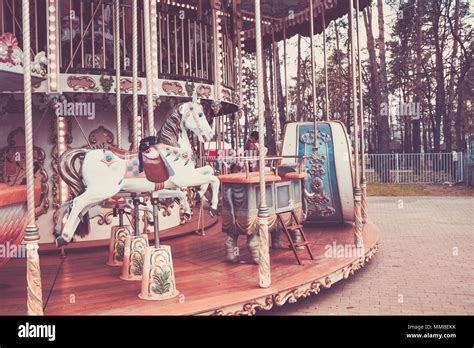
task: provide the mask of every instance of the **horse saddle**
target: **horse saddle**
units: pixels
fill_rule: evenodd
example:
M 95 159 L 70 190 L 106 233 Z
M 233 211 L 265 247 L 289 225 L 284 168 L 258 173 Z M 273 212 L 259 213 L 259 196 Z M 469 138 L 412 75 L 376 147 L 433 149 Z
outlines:
M 143 157 L 143 169 L 148 180 L 155 183 L 160 183 L 164 182 L 169 179 L 170 175 L 171 175 L 169 166 L 165 159 L 161 155 L 156 147 L 150 147 L 141 153 Z
M 112 147 L 112 146 L 107 149 L 113 153 L 113 154 L 122 159 L 128 159 L 132 157 L 138 156 L 138 152 L 136 151 L 129 151 L 116 147 Z

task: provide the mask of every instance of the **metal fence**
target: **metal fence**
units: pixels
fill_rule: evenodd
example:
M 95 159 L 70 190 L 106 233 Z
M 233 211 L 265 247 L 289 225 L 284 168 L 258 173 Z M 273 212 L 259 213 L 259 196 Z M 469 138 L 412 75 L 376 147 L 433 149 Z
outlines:
M 432 184 L 453 183 L 463 182 L 463 173 L 464 157 L 462 152 L 452 152 L 450 153 L 418 153 L 396 154 L 366 154 L 366 176 L 369 183 L 428 183 Z

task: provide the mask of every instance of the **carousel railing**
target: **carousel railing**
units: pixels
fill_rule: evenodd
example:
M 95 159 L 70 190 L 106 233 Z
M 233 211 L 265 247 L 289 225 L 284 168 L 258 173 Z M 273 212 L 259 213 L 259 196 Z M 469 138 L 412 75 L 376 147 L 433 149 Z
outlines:
M 59 0 L 60 26 L 61 56 L 60 65 L 62 73 L 80 73 L 113 74 L 116 68 L 114 56 L 114 46 L 116 35 L 119 35 L 120 49 L 120 56 L 119 67 L 123 76 L 132 76 L 132 38 L 131 34 L 132 20 L 132 6 L 125 4 L 120 4 L 119 16 L 120 32 L 116 34 L 114 24 L 115 18 L 114 1 L 68 0 Z M 143 8 L 139 8 L 137 23 L 139 36 L 138 41 L 138 74 L 143 77 L 145 71 L 144 18 Z
M 0 0 L 0 37 L 6 33 L 11 33 L 16 39 L 16 44 L 10 42 L 7 44 L 17 45 L 21 48 L 23 48 L 22 19 L 22 4 L 20 1 L 10 0 Z M 31 53 L 33 57 L 41 51 L 46 51 L 46 19 L 44 15 L 46 8 L 46 0 L 30 0 L 30 20 L 31 26 L 30 30 L 31 44 Z
M 115 18 L 114 1 L 110 0 L 93 1 L 89 0 L 59 0 L 60 58 L 60 73 L 114 74 L 116 67 L 114 56 L 115 35 L 119 35 L 120 49 L 119 67 L 123 76 L 132 76 L 132 40 L 131 34 L 132 20 L 132 7 L 128 4 L 120 4 L 119 32 L 115 33 Z M 214 80 L 214 63 L 213 27 L 209 15 L 196 16 L 196 9 L 191 6 L 184 7 L 170 4 L 165 9 L 158 5 L 157 23 L 158 40 L 157 44 L 158 74 L 159 78 L 207 83 L 212 84 Z M 234 39 L 228 30 L 223 30 L 219 37 L 221 82 L 223 86 L 232 89 L 236 88 L 235 47 Z M 138 18 L 138 65 L 139 76 L 145 76 L 144 11 L 140 6 Z
M 212 83 L 213 79 L 213 68 L 212 26 L 203 20 L 199 20 L 195 19 L 191 16 L 185 16 L 178 11 L 173 11 L 171 8 L 168 12 L 158 11 L 158 63 L 159 77 L 164 78 Z
M 245 173 L 247 179 L 251 171 L 258 171 L 258 166 L 259 156 L 203 156 L 197 160 L 200 166 L 211 165 L 216 170 L 218 174 L 241 173 Z M 297 160 L 297 172 L 302 173 L 304 169 L 304 159 L 312 157 L 307 155 L 303 156 L 290 156 L 287 155 L 283 156 L 266 156 L 264 160 L 265 162 L 265 167 L 270 169 L 269 170 L 277 176 L 277 171 L 283 159 L 293 159 Z M 251 162 L 253 162 L 254 166 L 251 166 Z
M 117 68 L 114 53 L 115 37 L 119 35 L 120 49 L 119 67 L 123 76 L 132 76 L 132 39 L 131 35 L 132 19 L 132 9 L 129 4 L 120 3 L 119 33 L 115 33 L 115 13 L 113 0 L 58 0 L 59 62 L 61 73 L 107 74 L 112 76 Z M 214 71 L 214 53 L 213 26 L 209 14 L 198 16 L 188 13 L 183 17 L 181 8 L 170 5 L 165 12 L 159 5 L 157 14 L 158 48 L 158 74 L 161 78 L 200 82 L 212 84 L 215 80 Z M 31 52 L 33 56 L 47 49 L 47 16 L 44 15 L 47 10 L 47 0 L 31 0 L 30 4 L 31 22 Z M 221 85 L 235 90 L 236 84 L 235 55 L 235 41 L 229 30 L 221 30 L 219 41 Z M 18 42 L 18 47 L 22 47 L 21 9 L 20 2 L 13 0 L 0 0 L 0 34 L 11 32 Z M 138 70 L 139 76 L 145 76 L 144 13 L 140 6 L 138 18 L 138 41 L 139 63 Z M 196 11 L 191 6 L 186 11 Z

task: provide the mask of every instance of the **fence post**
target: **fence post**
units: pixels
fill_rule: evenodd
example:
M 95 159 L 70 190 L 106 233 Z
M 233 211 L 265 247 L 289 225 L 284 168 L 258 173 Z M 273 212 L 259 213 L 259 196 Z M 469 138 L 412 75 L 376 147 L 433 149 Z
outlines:
M 397 152 L 395 155 L 396 172 L 396 176 L 395 181 L 397 183 L 399 183 L 399 155 Z

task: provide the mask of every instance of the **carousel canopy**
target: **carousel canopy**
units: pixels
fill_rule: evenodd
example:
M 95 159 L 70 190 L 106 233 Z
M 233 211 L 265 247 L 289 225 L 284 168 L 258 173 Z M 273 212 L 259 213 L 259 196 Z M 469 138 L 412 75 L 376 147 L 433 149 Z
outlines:
M 298 34 L 309 36 L 310 32 L 310 17 L 309 0 L 261 0 L 261 10 L 263 22 L 262 31 L 264 36 L 263 39 L 264 46 L 271 45 L 273 31 L 276 41 L 284 39 L 283 29 L 286 27 L 286 39 Z M 314 0 L 314 26 L 316 34 L 321 33 L 323 29 L 323 9 L 326 28 L 330 22 L 347 14 L 349 9 L 349 0 Z M 255 0 L 241 0 L 241 8 L 244 19 L 243 26 L 246 51 L 255 51 L 255 26 L 254 22 L 255 4 Z M 359 0 L 359 9 L 363 9 L 371 4 L 371 0 Z

